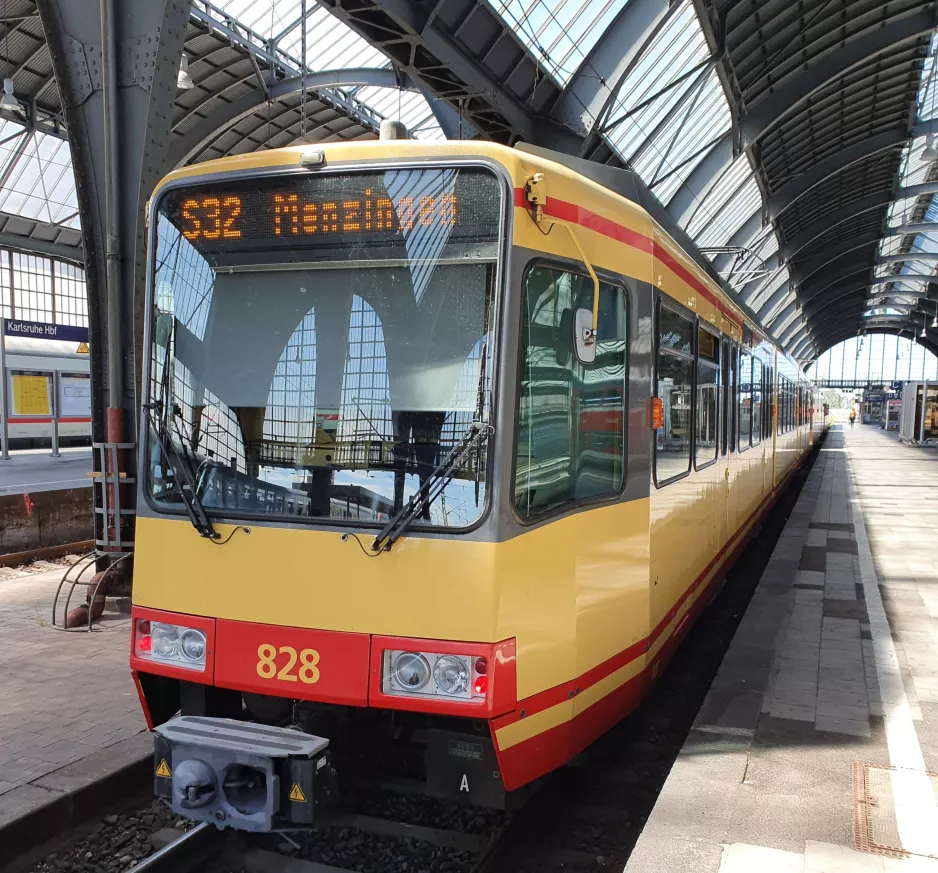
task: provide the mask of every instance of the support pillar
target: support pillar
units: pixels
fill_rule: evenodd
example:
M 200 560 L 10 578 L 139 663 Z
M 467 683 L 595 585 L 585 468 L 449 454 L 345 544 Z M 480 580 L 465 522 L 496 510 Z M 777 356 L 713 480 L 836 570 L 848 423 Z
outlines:
M 92 429 L 94 442 L 135 443 L 144 315 L 145 258 L 145 205 L 158 179 L 167 171 L 173 100 L 190 8 L 189 0 L 112 0 L 113 23 L 105 32 L 114 34 L 111 57 L 114 61 L 116 84 L 109 120 L 116 134 L 114 220 L 117 231 L 117 324 L 109 315 L 107 291 L 106 182 L 108 177 L 102 46 L 101 0 L 36 0 L 49 49 L 67 123 L 81 221 L 88 300 L 92 396 Z M 120 466 L 131 478 L 136 468 L 136 450 L 122 451 Z M 121 497 L 121 506 L 134 507 L 134 493 L 129 486 Z M 133 542 L 132 516 L 128 516 L 122 539 Z

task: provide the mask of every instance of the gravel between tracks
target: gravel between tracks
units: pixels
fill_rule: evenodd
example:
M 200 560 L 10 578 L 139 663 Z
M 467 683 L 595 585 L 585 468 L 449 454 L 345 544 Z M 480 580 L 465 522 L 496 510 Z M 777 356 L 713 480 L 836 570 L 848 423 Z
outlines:
M 105 816 L 80 831 L 81 836 L 70 846 L 53 853 L 28 869 L 28 873 L 120 873 L 133 868 L 143 858 L 150 854 L 153 848 L 149 840 L 150 836 L 159 829 L 168 827 L 178 829 L 181 834 L 186 826 L 184 820 L 175 816 L 159 801 L 152 800 L 130 812 Z

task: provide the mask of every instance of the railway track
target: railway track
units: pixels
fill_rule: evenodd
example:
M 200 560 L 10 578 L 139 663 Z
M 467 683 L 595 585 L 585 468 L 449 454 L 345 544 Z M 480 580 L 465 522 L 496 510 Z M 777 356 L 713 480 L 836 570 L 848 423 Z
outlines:
M 67 557 L 76 557 L 90 551 L 94 546 L 94 541 L 88 540 L 55 546 L 45 547 L 0 555 L 0 579 L 11 578 L 37 572 L 43 572 L 65 566 Z
M 308 847 L 309 837 L 297 835 L 251 835 L 230 831 L 219 831 L 211 824 L 199 824 L 181 835 L 174 829 L 161 829 L 150 838 L 157 851 L 132 868 L 139 873 L 253 873 L 346 873 L 354 869 L 385 871 L 395 869 L 374 852 L 376 840 L 397 842 L 402 849 L 408 844 L 420 844 L 424 847 L 434 847 L 453 856 L 436 864 L 433 869 L 474 872 L 482 869 L 509 828 L 506 822 L 486 836 L 466 833 L 458 830 L 425 826 L 356 814 L 348 814 L 329 819 L 313 831 L 354 833 L 352 839 L 371 844 L 364 859 L 356 861 L 354 867 L 325 864 L 299 855 Z M 420 871 L 425 868 L 404 863 L 398 863 L 398 869 Z M 282 850 L 269 848 L 278 840 Z M 282 851 L 285 842 L 291 851 Z

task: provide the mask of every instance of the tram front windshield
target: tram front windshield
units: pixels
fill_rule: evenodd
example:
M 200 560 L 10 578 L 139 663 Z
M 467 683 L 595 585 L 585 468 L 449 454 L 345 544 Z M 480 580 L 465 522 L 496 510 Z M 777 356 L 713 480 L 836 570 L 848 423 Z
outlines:
M 185 464 L 209 517 L 278 516 L 297 523 L 349 519 L 383 523 L 407 501 L 461 440 L 473 422 L 489 420 L 502 187 L 493 173 L 481 168 L 434 168 L 341 174 L 320 171 L 170 189 L 160 200 L 156 218 L 149 381 L 148 489 L 156 509 L 182 512 L 180 462 Z M 481 517 L 487 485 L 485 446 L 464 456 L 453 480 L 414 524 L 466 526 Z M 166 439 L 173 442 L 177 464 L 164 452 Z

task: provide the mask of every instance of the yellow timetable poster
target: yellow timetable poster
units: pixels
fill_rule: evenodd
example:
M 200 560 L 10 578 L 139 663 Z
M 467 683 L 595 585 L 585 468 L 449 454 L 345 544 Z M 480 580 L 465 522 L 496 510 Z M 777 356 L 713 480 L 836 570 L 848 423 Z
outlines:
M 48 377 L 43 375 L 28 375 L 12 374 L 13 415 L 51 415 L 48 387 L 49 383 Z

